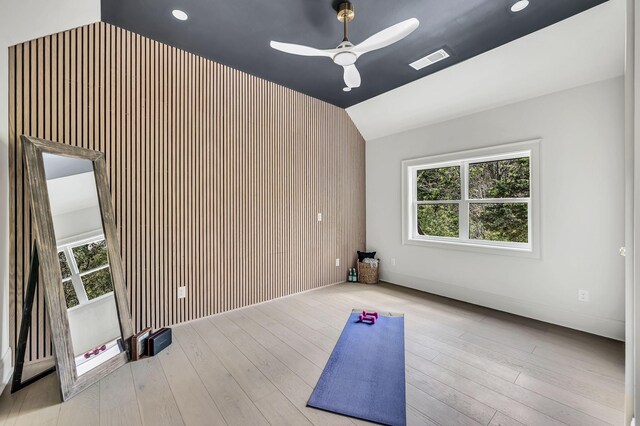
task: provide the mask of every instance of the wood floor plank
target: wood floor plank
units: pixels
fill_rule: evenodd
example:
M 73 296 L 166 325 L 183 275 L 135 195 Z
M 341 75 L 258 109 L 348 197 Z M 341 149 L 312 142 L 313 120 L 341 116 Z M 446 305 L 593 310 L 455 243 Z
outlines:
M 137 400 L 131 372 L 130 366 L 128 363 L 100 381 L 100 425 L 141 425 L 142 421 Z
M 61 405 L 60 412 L 57 421 L 57 425 L 62 426 L 83 426 L 89 424 L 95 424 L 100 422 L 100 383 L 96 383 L 79 394 L 75 397 Z
M 535 355 L 521 353 L 493 343 L 479 336 L 465 335 L 463 340 L 491 351 L 494 358 L 532 376 L 546 381 L 616 409 L 622 409 L 623 401 L 622 389 L 616 389 L 615 383 L 609 383 L 605 380 L 599 380 L 586 372 L 582 373 L 562 368 L 562 365 L 550 362 L 546 359 L 534 359 Z
M 174 335 L 212 397 L 223 416 L 227 424 L 232 425 L 239 424 L 268 425 L 267 421 L 233 377 L 226 369 L 209 347 L 189 325 L 174 327 Z
M 206 425 L 211 424 L 224 425 L 225 421 L 218 408 L 179 344 L 173 344 L 159 354 L 158 357 L 163 371 L 166 377 L 183 419 L 186 425 Z
M 143 423 L 157 425 L 185 425 L 162 368 L 159 360 L 155 357 L 151 357 L 130 363 L 137 398 Z
M 481 424 L 485 425 L 489 423 L 496 412 L 496 410 L 435 379 L 423 374 L 417 370 L 409 368 L 406 373 L 407 384 L 416 388 Z
M 281 299 L 269 304 L 265 304 L 259 307 L 273 307 L 277 308 L 291 317 L 313 329 L 317 329 L 321 327 L 316 319 L 318 315 L 314 315 L 311 310 L 300 309 L 297 305 L 294 297 L 292 300 Z
M 16 419 L 19 415 L 21 407 L 28 392 L 28 389 L 24 389 L 14 394 L 10 393 L 10 387 L 8 384 L 0 397 L 0 426 L 4 426 L 10 424 L 14 424 Z
M 244 354 L 215 327 L 212 327 L 210 323 L 205 321 L 192 322 L 192 326 L 200 336 L 217 356 L 225 367 L 242 388 L 252 401 L 256 401 L 265 397 L 277 391 L 277 389 Z
M 578 368 L 600 376 L 604 376 L 617 381 L 620 385 L 624 383 L 624 365 L 618 361 L 610 358 L 601 357 L 597 357 L 592 354 L 585 354 L 579 351 L 571 351 L 561 347 L 536 346 L 533 352 L 534 355 L 538 355 L 555 361 L 567 366 L 574 368 Z
M 285 342 L 318 367 L 324 368 L 329 355 L 322 351 L 316 346 L 296 333 L 259 311 L 252 308 L 246 308 L 247 317 L 266 328 L 281 340 Z
M 406 359 L 409 367 L 414 369 L 452 387 L 465 394 L 497 410 L 505 412 L 509 416 L 526 424 L 535 425 L 563 425 L 564 423 L 548 416 L 535 409 L 525 405 L 500 393 L 479 384 L 460 375 L 450 371 L 432 362 L 409 354 Z
M 489 424 L 489 426 L 524 426 L 523 424 L 498 411 L 493 418 Z
M 587 414 L 572 408 L 557 401 L 524 388 L 518 385 L 483 372 L 468 365 L 441 354 L 434 359 L 433 363 L 445 368 L 452 372 L 468 379 L 472 381 L 530 407 L 535 407 L 535 409 L 549 416 L 566 424 L 573 425 L 583 425 L 602 426 L 606 423 Z
M 272 425 L 288 425 L 293 426 L 302 425 L 313 425 L 282 393 L 278 391 L 264 397 L 255 402 L 256 405 Z
M 521 373 L 515 383 L 520 386 L 544 396 L 554 399 L 554 400 L 606 422 L 612 424 L 618 425 L 623 423 L 624 419 L 622 411 L 617 410 L 584 397 L 562 388 L 561 388 Z
M 415 387 L 408 383 L 407 388 L 407 403 L 424 414 L 429 416 L 442 425 L 478 426 L 483 424 L 472 419 L 461 413 L 448 405 Z
M 314 321 L 314 326 L 312 327 L 307 324 L 300 321 L 295 317 L 285 313 L 278 308 L 278 305 L 265 304 L 258 307 L 260 311 L 269 317 L 278 322 L 283 326 L 313 342 L 316 346 L 320 347 L 326 352 L 331 353 L 336 342 L 317 330 L 325 325 L 322 321 L 318 320 Z
M 442 342 L 425 335 L 418 335 L 408 332 L 408 347 L 421 345 L 459 360 L 489 373 L 497 376 L 509 381 L 514 382 L 520 373 L 519 371 L 499 363 L 494 362 L 488 358 L 479 356 L 457 348 L 457 347 Z
M 407 406 L 407 426 L 440 426 L 436 422 L 432 420 L 423 413 L 418 410 L 412 406 Z
M 224 316 L 230 319 L 246 333 L 254 339 L 308 384 L 314 388 L 322 371 L 322 369 L 310 361 L 290 346 L 278 339 L 265 328 L 243 316 L 236 315 L 232 317 Z M 272 338 L 277 340 L 277 344 L 273 345 Z M 242 312 L 242 310 L 236 312 Z
M 16 426 L 41 425 L 56 425 L 60 410 L 60 392 L 57 386 L 57 378 L 54 373 L 29 386 L 27 393 L 20 409 L 20 417 L 16 418 L 14 423 Z
M 231 322 L 222 317 L 214 317 L 209 320 L 224 333 L 264 374 L 293 404 L 300 411 L 314 424 L 318 425 L 327 424 L 337 425 L 344 424 L 350 425 L 354 424 L 348 419 L 319 410 L 307 407 L 306 404 L 312 392 L 313 388 L 307 384 L 277 358 L 267 351 L 253 339 L 242 330 Z
M 262 345 L 266 348 L 270 348 L 282 344 L 283 341 L 270 332 L 266 331 L 266 329 L 259 324 L 251 320 L 245 312 L 245 309 L 235 310 L 224 315 L 233 321 L 242 328 Z

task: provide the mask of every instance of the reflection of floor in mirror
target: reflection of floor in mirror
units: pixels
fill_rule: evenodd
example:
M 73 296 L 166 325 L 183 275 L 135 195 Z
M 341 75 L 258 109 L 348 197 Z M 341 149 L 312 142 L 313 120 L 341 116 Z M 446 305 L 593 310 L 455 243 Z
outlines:
M 173 328 L 174 343 L 156 356 L 127 364 L 67 402 L 61 405 L 56 375 L 50 375 L 13 395 L 6 388 L 0 399 L 0 425 L 56 424 L 60 425 L 149 424 L 261 425 L 265 424 L 361 424 L 365 423 L 305 407 L 306 403 L 353 307 L 405 313 L 407 424 L 433 425 L 438 424 L 566 424 L 577 425 L 622 424 L 624 348 L 622 343 L 540 322 L 385 284 L 376 285 L 342 284 L 191 322 Z
M 104 348 L 95 348 L 99 352 L 96 354 L 87 353 L 76 356 L 75 359 L 78 375 L 81 375 L 107 361 L 122 352 L 121 345 L 117 342 L 121 339 L 118 338 L 104 344 Z

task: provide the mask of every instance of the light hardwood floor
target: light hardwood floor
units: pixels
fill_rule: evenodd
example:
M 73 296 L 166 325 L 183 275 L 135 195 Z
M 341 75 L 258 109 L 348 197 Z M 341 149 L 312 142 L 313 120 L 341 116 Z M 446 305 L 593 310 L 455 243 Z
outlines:
M 406 343 L 407 419 L 410 425 L 587 425 L 622 424 L 624 360 L 622 343 L 527 319 L 386 284 L 375 285 L 341 284 L 192 322 L 174 327 L 174 343 L 158 356 L 128 364 L 66 403 L 61 403 L 54 374 L 13 395 L 6 390 L 0 398 L 0 425 L 56 424 L 61 425 L 135 424 L 162 425 L 200 424 L 205 425 L 351 425 L 365 422 L 309 408 L 305 406 L 352 308 L 364 308 L 405 313 Z

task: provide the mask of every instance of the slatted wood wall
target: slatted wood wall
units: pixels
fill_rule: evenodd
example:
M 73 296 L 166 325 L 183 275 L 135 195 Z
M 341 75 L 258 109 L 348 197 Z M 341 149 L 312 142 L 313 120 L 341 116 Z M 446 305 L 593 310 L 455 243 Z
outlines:
M 105 152 L 135 330 L 169 325 L 344 280 L 357 248 L 364 248 L 364 141 L 344 110 L 277 85 L 101 22 L 14 46 L 10 50 L 10 263 L 12 343 L 16 338 L 33 237 L 33 230 L 19 135 L 25 134 Z M 28 346 L 29 361 L 52 356 L 42 291 L 39 287 L 33 317 L 34 331 Z M 177 287 L 187 286 L 187 299 L 177 299 Z M 342 259 L 342 267 L 335 267 L 335 258 Z M 317 213 L 323 213 L 323 222 L 317 222 Z

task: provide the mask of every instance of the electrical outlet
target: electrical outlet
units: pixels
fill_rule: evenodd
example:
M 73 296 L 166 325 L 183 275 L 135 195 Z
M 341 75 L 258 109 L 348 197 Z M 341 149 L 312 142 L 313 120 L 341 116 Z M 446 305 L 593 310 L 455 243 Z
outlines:
M 396 260 L 397 259 L 393 258 L 391 260 L 391 266 L 396 266 Z
M 338 258 L 336 258 L 335 265 L 337 267 L 341 266 L 340 265 L 340 259 Z
M 317 221 L 320 221 L 318 222 L 322 221 L 322 213 L 317 213 Z
M 578 300 L 582 302 L 589 302 L 589 291 L 580 289 L 578 292 Z
M 180 286 L 182 287 L 178 287 L 178 299 L 181 299 L 186 297 L 186 286 Z

